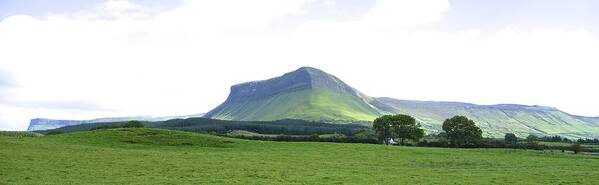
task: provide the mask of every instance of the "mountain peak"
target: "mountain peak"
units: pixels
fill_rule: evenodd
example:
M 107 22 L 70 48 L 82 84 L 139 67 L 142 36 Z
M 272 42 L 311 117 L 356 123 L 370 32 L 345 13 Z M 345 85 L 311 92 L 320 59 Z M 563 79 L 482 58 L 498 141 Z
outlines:
M 349 86 L 336 77 L 319 69 L 311 67 L 302 67 L 294 71 L 286 73 L 281 76 L 269 79 L 249 82 L 239 84 L 231 86 L 231 91 L 227 101 L 239 101 L 254 100 L 266 98 L 285 92 L 291 92 L 303 90 L 316 90 L 325 89 L 337 92 L 344 93 L 350 92 L 354 93 L 354 89 Z
M 302 67 L 301 67 L 294 71 L 295 72 L 303 72 L 314 73 L 312 74 L 317 73 L 323 73 L 328 75 L 329 74 L 317 68 L 306 66 Z
M 342 81 L 340 80 L 334 76 L 322 70 L 313 67 L 309 67 L 305 66 L 305 67 L 298 68 L 297 70 L 285 74 L 282 76 L 292 76 L 296 75 L 299 76 L 303 76 L 310 80 L 310 83 L 318 82 L 322 82 L 323 80 L 338 81 Z

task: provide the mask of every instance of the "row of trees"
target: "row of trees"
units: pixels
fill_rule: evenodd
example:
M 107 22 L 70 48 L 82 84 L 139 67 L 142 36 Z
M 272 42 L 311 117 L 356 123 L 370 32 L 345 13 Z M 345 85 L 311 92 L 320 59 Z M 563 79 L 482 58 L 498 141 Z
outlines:
M 554 142 L 572 143 L 585 144 L 599 144 L 599 139 L 596 138 L 592 139 L 587 138 L 585 139 L 580 138 L 580 139 L 574 141 L 566 137 L 556 136 L 546 136 L 538 138 L 539 141 Z
M 527 136 L 524 140 L 528 145 L 534 145 L 538 144 L 539 141 L 550 142 L 555 142 L 553 143 L 559 142 L 563 143 L 584 144 L 599 144 L 599 139 L 579 139 L 575 141 L 571 140 L 566 137 L 556 136 L 549 136 L 539 137 L 531 134 Z M 508 134 L 505 134 L 504 140 L 507 145 L 516 145 L 518 142 L 519 138 L 517 138 L 515 134 L 511 133 L 506 133 Z
M 578 138 L 577 143 L 592 144 L 599 144 L 599 139 L 595 138 L 596 139 L 590 139 L 586 138 L 588 139 L 579 139 Z
M 548 146 L 540 145 L 538 141 L 555 142 L 559 142 L 572 143 L 568 138 L 557 136 L 547 137 L 543 137 L 539 138 L 538 136 L 533 135 L 529 135 L 524 139 L 525 143 L 523 144 L 518 143 L 519 138 L 517 138 L 515 134 L 511 133 L 506 133 L 504 139 L 505 147 L 514 148 L 524 148 L 540 150 L 548 149 L 559 150 L 566 151 L 564 150 L 569 150 L 577 154 L 583 150 L 583 146 L 579 143 L 575 143 L 569 146 L 561 146 L 557 145 L 553 146 Z M 596 152 L 592 150 L 588 152 Z
M 401 145 L 405 145 L 405 140 L 419 141 L 424 135 L 424 130 L 420 128 L 421 126 L 414 118 L 408 115 L 399 114 L 397 115 L 385 115 L 374 120 L 373 124 L 373 128 L 379 140 L 388 145 L 393 140 L 398 140 Z M 455 116 L 444 121 L 442 128 L 450 145 L 454 147 L 475 146 L 482 138 L 482 130 L 471 120 L 463 116 Z
M 516 146 L 518 143 L 519 138 L 514 134 L 512 133 L 506 133 L 504 137 L 504 141 L 507 146 Z M 539 143 L 537 142 L 542 140 L 538 137 L 534 135 L 530 135 L 526 137 L 525 140 L 528 145 L 536 145 Z M 560 141 L 561 143 L 561 140 Z
M 540 138 L 534 135 L 530 135 L 525 138 L 525 143 L 519 143 L 519 139 L 514 133 L 506 133 L 503 142 L 493 139 L 483 139 L 482 134 L 482 130 L 471 120 L 464 116 L 455 116 L 444 121 L 442 126 L 443 132 L 437 135 L 438 139 L 447 141 L 426 142 L 426 140 L 422 142 L 418 142 L 424 135 L 424 131 L 420 128 L 421 126 L 414 118 L 408 115 L 398 114 L 400 115 L 385 115 L 374 120 L 373 124 L 373 128 L 379 141 L 381 141 L 388 145 L 392 140 L 399 141 L 400 145 L 405 145 L 405 140 L 412 140 L 418 143 L 419 146 L 466 147 L 516 148 L 543 149 L 548 147 L 552 149 L 566 150 L 570 150 L 577 154 L 583 149 L 580 144 L 576 144 L 569 146 L 545 146 L 539 145 L 538 141 L 563 142 L 570 142 L 569 139 L 558 136 Z M 583 142 L 594 142 L 594 140 L 579 140 Z

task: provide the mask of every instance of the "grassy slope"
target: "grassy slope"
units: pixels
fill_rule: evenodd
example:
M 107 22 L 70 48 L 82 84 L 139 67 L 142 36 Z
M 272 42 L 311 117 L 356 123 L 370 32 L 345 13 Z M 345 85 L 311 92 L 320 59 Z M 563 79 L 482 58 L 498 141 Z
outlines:
M 599 184 L 598 174 L 599 157 L 553 153 L 542 153 L 533 151 L 511 150 L 421 148 L 355 144 L 315 143 L 297 143 L 246 141 L 180 132 L 150 129 L 121 129 L 119 130 L 105 130 L 39 137 L 14 137 L 0 136 L 0 184 L 105 184 L 109 183 L 124 184 L 494 184 Z
M 464 115 L 474 120 L 485 133 L 483 134 L 488 137 L 503 137 L 505 133 L 515 133 L 521 137 L 525 137 L 529 134 L 544 135 L 559 135 L 574 138 L 594 138 L 599 137 L 599 125 L 593 124 L 577 119 L 558 110 L 548 110 L 542 111 L 525 109 L 503 110 L 487 106 L 471 105 L 456 103 L 448 103 L 413 101 L 391 101 L 386 104 L 391 106 L 394 113 L 402 113 L 412 115 L 422 122 L 424 127 L 433 130 L 441 130 L 442 121 L 454 115 Z
M 290 119 L 322 120 L 328 121 L 341 120 L 351 120 L 372 121 L 378 114 L 375 110 L 370 107 L 362 100 L 358 97 L 346 94 L 341 94 L 325 90 L 303 90 L 290 93 L 279 94 L 269 98 L 260 100 L 240 103 L 232 103 L 212 117 L 217 119 L 236 120 L 241 120 L 245 121 L 254 120 L 260 120 L 265 121 L 292 118 Z

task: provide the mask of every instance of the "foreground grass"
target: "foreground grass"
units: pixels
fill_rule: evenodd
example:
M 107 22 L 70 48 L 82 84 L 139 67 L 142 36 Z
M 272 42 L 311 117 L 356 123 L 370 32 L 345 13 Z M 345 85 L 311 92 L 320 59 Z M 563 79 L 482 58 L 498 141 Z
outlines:
M 0 136 L 0 184 L 599 184 L 599 157 L 590 156 L 503 149 L 456 149 L 401 147 L 359 144 L 267 142 L 239 140 L 181 132 L 151 129 L 115 129 L 37 137 L 20 137 Z

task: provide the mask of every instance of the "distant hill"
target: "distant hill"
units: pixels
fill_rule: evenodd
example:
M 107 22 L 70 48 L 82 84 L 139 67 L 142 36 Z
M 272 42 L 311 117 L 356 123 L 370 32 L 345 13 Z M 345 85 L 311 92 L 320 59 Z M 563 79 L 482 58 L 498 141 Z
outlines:
M 237 121 L 219 120 L 204 118 L 189 118 L 185 119 L 174 119 L 163 121 L 147 122 L 143 123 L 146 127 L 204 133 L 226 134 L 232 131 L 244 130 L 261 134 L 286 135 L 302 135 L 325 134 L 332 134 L 336 133 L 348 135 L 353 135 L 359 132 L 370 129 L 369 126 L 362 124 L 334 124 L 302 120 L 292 120 L 292 119 L 272 121 Z M 73 125 L 47 130 L 34 131 L 43 134 L 54 133 L 62 133 L 93 130 L 100 127 L 124 125 L 126 122 L 103 122 L 99 123 L 90 123 Z
M 520 136 L 525 136 L 529 134 L 544 135 L 558 135 L 576 138 L 583 138 L 588 137 L 599 138 L 599 118 L 587 117 L 572 115 L 551 107 L 509 104 L 491 105 L 478 105 L 469 103 L 401 100 L 390 98 L 374 98 L 363 94 L 348 85 L 336 77 L 318 69 L 309 67 L 303 67 L 294 71 L 272 79 L 244 83 L 232 86 L 230 94 L 226 101 L 205 115 L 208 118 L 228 120 L 257 121 L 267 121 L 285 119 L 303 119 L 336 123 L 361 122 L 370 122 L 379 115 L 403 113 L 414 116 L 430 132 L 440 132 L 442 121 L 455 115 L 464 115 L 474 120 L 480 126 L 487 137 L 502 137 L 506 133 L 514 133 Z
M 63 127 L 66 126 L 85 124 L 92 123 L 116 122 L 129 121 L 133 120 L 146 121 L 163 121 L 173 119 L 182 118 L 201 117 L 205 114 L 192 114 L 194 115 L 179 116 L 157 117 L 123 117 L 105 118 L 101 118 L 89 120 L 60 120 L 40 118 L 36 118 L 31 120 L 29 126 L 27 130 L 30 131 L 45 130 Z

